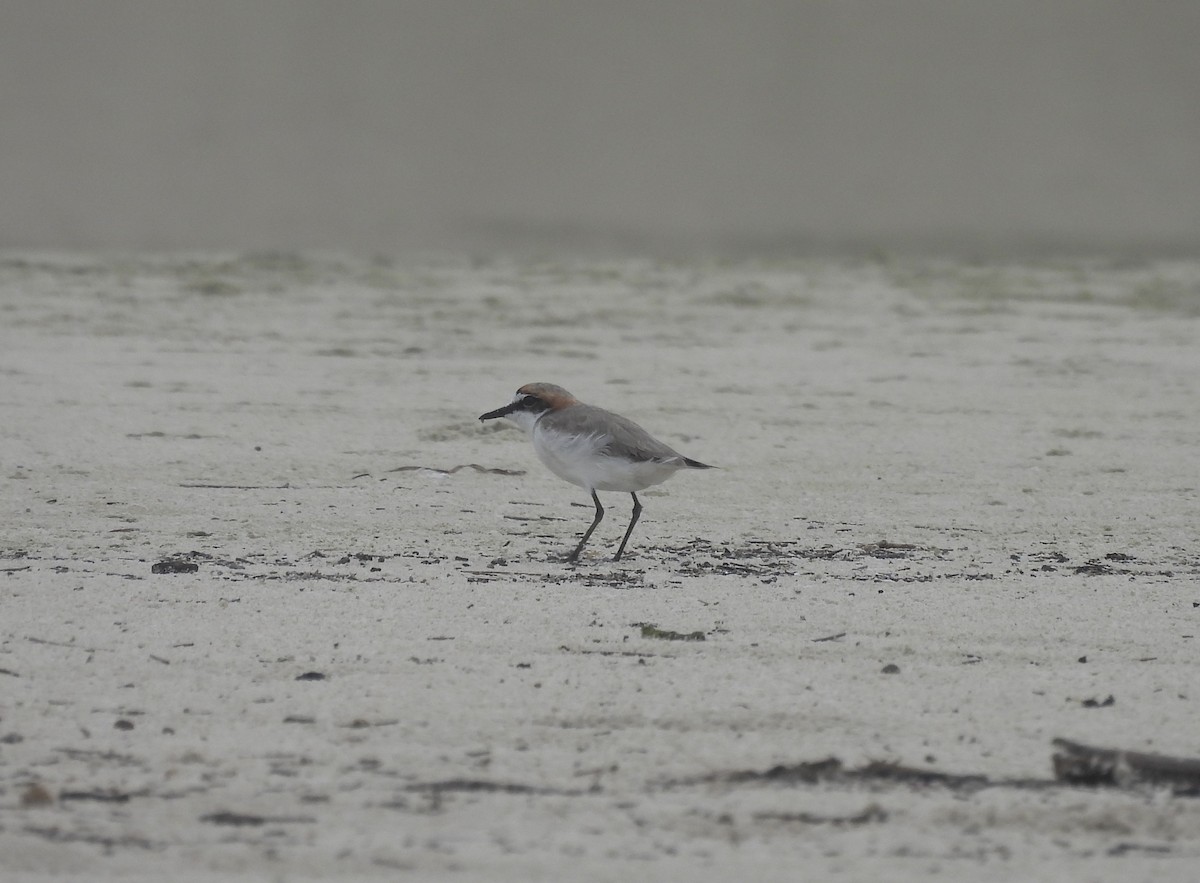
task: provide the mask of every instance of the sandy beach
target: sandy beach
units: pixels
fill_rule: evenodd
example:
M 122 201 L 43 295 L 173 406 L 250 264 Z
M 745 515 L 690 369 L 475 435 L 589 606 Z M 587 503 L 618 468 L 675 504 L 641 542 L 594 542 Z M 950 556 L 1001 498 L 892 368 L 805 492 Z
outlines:
M 1135 751 L 1200 758 L 1200 411 L 1200 265 L 1194 262 L 983 264 L 905 259 L 745 262 L 455 258 L 369 259 L 317 254 L 118 256 L 8 253 L 0 257 L 0 872 L 3 880 L 916 880 L 1195 881 L 1200 863 L 1200 799 L 1162 787 L 1082 787 L 1053 780 L 1053 738 Z M 518 428 L 476 420 L 530 381 L 556 382 L 587 402 L 621 412 L 713 471 L 683 474 L 641 495 L 644 510 L 624 561 L 610 561 L 629 517 L 627 495 L 603 495 L 608 514 L 577 567 L 561 562 L 592 518 L 588 495 L 544 470 Z

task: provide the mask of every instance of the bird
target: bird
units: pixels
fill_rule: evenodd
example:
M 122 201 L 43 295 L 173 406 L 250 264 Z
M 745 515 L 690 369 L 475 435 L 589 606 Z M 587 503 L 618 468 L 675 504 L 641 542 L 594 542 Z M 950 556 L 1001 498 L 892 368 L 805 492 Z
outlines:
M 509 404 L 481 415 L 480 422 L 505 417 L 529 434 L 537 457 L 555 475 L 588 491 L 595 506 L 594 519 L 565 561 L 576 562 L 605 513 L 596 491 L 630 493 L 633 501 L 632 517 L 613 560 L 620 561 L 642 510 L 637 492 L 662 482 L 681 469 L 710 469 L 714 467 L 686 457 L 652 436 L 632 420 L 602 408 L 583 403 L 562 387 L 550 383 L 535 382 L 521 386 Z

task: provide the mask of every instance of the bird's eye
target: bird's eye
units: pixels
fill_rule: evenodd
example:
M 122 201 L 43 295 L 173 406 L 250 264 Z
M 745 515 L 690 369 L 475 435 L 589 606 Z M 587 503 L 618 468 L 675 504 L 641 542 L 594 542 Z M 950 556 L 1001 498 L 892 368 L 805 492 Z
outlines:
M 519 406 L 523 409 L 536 412 L 544 410 L 549 406 L 538 397 L 530 395 L 526 395 Z

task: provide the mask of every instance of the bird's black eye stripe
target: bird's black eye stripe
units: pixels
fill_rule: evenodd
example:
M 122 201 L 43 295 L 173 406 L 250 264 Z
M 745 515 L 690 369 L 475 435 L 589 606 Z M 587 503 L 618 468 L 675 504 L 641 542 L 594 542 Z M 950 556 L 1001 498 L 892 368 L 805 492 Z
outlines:
M 549 407 L 547 403 L 538 397 L 531 395 L 526 395 L 518 405 L 519 409 L 534 412 L 544 411 Z

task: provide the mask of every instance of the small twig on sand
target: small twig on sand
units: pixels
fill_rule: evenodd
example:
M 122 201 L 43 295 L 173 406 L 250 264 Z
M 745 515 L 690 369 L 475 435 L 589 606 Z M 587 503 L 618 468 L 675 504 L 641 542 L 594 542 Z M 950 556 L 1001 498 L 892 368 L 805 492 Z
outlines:
M 96 652 L 97 648 L 87 647 L 78 644 L 67 642 L 63 642 L 28 636 L 25 639 L 33 643 L 82 650 L 86 652 Z
M 269 489 L 273 490 L 282 489 L 290 489 L 293 487 L 289 484 L 277 485 L 234 485 L 220 484 L 198 483 L 181 483 L 178 487 L 198 489 L 226 489 L 249 490 Z

